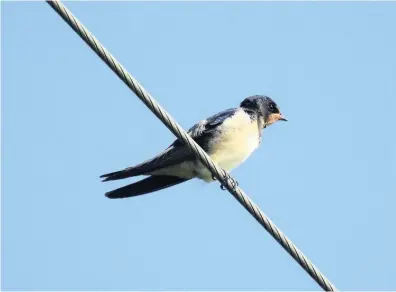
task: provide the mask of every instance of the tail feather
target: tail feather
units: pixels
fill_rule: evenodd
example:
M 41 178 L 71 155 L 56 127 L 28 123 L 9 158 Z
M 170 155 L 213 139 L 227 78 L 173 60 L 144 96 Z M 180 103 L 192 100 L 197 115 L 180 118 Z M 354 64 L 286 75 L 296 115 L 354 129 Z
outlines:
M 104 182 L 114 180 L 122 179 L 126 178 L 140 174 L 141 173 L 133 173 L 133 169 L 135 168 L 130 167 L 132 168 L 127 168 L 123 170 L 109 173 L 101 175 L 100 178 L 105 178 L 101 181 Z
M 111 199 L 116 199 L 132 197 L 141 195 L 153 192 L 176 185 L 189 180 L 190 179 L 181 178 L 173 176 L 167 176 L 151 176 L 149 177 L 134 183 L 114 190 L 106 193 L 105 196 Z

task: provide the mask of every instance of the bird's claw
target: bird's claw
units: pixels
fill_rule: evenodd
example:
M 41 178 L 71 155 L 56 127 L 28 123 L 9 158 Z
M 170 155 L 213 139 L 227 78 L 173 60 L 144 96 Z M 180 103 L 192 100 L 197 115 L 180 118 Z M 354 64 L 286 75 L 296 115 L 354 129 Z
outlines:
M 239 184 L 236 180 L 232 178 L 227 174 L 226 175 L 226 179 L 229 180 L 230 180 L 230 182 L 233 188 L 235 188 L 240 185 Z M 222 190 L 226 190 L 226 188 L 222 183 L 220 187 Z M 212 174 L 212 178 L 215 182 L 217 180 L 215 176 L 213 175 Z
M 229 180 L 231 184 L 233 189 L 235 189 L 238 185 L 239 187 L 239 183 L 236 180 L 232 178 L 227 174 L 226 176 L 227 180 Z M 227 189 L 226 188 L 222 183 L 220 187 L 223 190 Z

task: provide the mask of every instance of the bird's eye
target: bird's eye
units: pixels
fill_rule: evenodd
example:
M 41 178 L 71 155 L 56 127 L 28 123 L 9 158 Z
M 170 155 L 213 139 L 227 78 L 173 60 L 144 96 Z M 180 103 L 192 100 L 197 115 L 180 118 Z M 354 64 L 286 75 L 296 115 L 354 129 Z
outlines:
M 268 105 L 268 109 L 272 112 L 276 111 L 275 110 L 275 107 L 273 103 L 271 103 Z

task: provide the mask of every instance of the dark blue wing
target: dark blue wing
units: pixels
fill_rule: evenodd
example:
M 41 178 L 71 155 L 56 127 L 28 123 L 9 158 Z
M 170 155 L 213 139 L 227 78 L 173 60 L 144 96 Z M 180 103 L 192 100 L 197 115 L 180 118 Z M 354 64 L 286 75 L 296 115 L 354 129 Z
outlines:
M 232 108 L 221 112 L 214 115 L 196 124 L 188 130 L 188 134 L 206 151 L 206 144 L 207 140 L 211 138 L 215 131 L 217 127 L 221 125 L 226 119 L 234 115 L 237 110 L 236 108 Z M 185 145 L 177 138 L 169 147 L 176 147 Z
M 214 128 L 220 125 L 228 118 L 234 115 L 237 110 L 236 108 L 231 108 L 233 109 L 228 109 L 224 111 L 219 113 L 212 116 L 207 119 L 206 130 L 209 130 Z

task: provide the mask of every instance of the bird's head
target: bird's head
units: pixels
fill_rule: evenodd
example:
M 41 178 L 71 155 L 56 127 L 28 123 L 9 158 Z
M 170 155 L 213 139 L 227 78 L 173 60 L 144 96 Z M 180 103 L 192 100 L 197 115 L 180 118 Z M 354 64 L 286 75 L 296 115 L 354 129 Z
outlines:
M 262 95 L 256 95 L 245 98 L 242 102 L 240 106 L 256 113 L 263 118 L 265 126 L 268 126 L 278 121 L 288 121 L 281 113 L 278 106 L 270 97 Z

